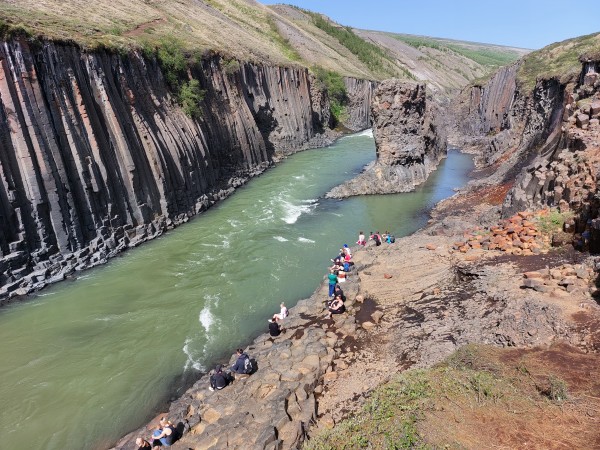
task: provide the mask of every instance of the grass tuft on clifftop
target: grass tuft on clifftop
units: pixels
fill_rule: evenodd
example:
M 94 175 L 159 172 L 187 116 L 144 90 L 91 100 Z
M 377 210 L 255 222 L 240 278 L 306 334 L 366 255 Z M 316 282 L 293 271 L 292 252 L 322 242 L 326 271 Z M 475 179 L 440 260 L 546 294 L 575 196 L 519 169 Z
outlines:
M 205 91 L 201 89 L 199 81 L 190 77 L 189 73 L 190 65 L 195 63 L 185 55 L 183 42 L 173 37 L 166 37 L 162 39 L 157 47 L 153 49 L 148 45 L 144 48 L 145 57 L 156 57 L 166 82 L 168 86 L 175 96 L 178 103 L 189 117 L 197 119 L 201 116 L 201 109 L 200 104 L 205 96 Z
M 313 67 L 312 70 L 316 77 L 321 89 L 325 91 L 329 95 L 331 113 L 334 119 L 334 126 L 346 119 L 346 107 L 348 103 L 348 97 L 346 88 L 342 76 L 334 71 L 329 71 L 319 67 Z
M 481 345 L 468 345 L 461 348 L 436 367 L 424 370 L 409 370 L 395 375 L 391 381 L 378 387 L 368 395 L 360 411 L 351 417 L 336 424 L 333 429 L 321 431 L 304 445 L 305 450 L 328 450 L 365 448 L 400 449 L 468 448 L 482 448 L 489 444 L 489 432 L 494 435 L 495 442 L 499 447 L 514 448 L 525 441 L 523 431 L 547 421 L 561 411 L 571 397 L 569 384 L 560 376 L 568 373 L 570 369 L 553 360 L 553 350 L 505 350 Z M 562 430 L 541 431 L 546 440 L 553 441 Z M 586 356 L 570 352 L 568 357 L 578 361 Z M 570 424 L 571 415 L 564 420 Z M 569 411 L 576 416 L 581 412 Z M 532 439 L 530 432 L 527 439 Z
M 575 38 L 552 44 L 542 49 L 531 53 L 524 58 L 517 75 L 519 83 L 522 85 L 526 92 L 532 91 L 535 86 L 537 79 L 541 78 L 548 79 L 556 77 L 563 81 L 567 81 L 574 76 L 577 76 L 581 70 L 581 64 L 578 58 L 583 54 L 600 48 L 600 33 L 596 33 Z

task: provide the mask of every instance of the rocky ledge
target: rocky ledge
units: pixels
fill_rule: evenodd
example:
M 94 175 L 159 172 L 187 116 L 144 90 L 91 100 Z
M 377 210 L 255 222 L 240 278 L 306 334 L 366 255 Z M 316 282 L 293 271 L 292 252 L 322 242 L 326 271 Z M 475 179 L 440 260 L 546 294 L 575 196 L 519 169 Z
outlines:
M 443 203 L 430 227 L 392 243 L 377 247 L 371 245 L 354 253 L 355 269 L 345 286 L 348 313 L 329 320 L 324 318 L 325 285 L 320 286 L 311 298 L 299 302 L 287 320 L 285 334 L 276 338 L 260 335 L 246 350 L 257 362 L 258 370 L 249 377 L 239 379 L 222 391 L 209 392 L 207 376 L 203 377 L 163 415 L 179 425 L 184 435 L 172 448 L 177 449 L 276 449 L 299 448 L 307 438 L 328 429 L 358 410 L 372 391 L 396 373 L 410 368 L 428 367 L 441 361 L 463 345 L 476 343 L 507 347 L 547 346 L 556 342 L 564 342 L 595 354 L 600 348 L 600 306 L 592 299 L 595 259 L 572 250 L 554 249 L 544 254 L 518 255 L 496 250 L 471 247 L 465 252 L 453 248 L 457 238 L 472 235 L 484 223 L 498 223 L 500 208 L 489 204 L 471 204 L 444 216 L 439 211 L 461 204 L 459 197 Z M 148 435 L 152 424 L 125 437 L 114 449 L 133 449 L 135 437 Z M 579 289 L 562 289 L 565 280 L 574 278 Z M 535 289 L 540 284 L 550 288 Z
M 266 334 L 259 336 L 245 351 L 256 361 L 257 371 L 249 376 L 243 376 L 221 391 L 209 391 L 208 376 L 203 376 L 178 400 L 172 404 L 166 416 L 180 427 L 184 435 L 172 448 L 177 449 L 225 448 L 260 449 L 296 448 L 301 445 L 317 415 L 317 398 L 327 386 L 337 379 L 339 371 L 347 368 L 352 355 L 352 345 L 366 333 L 356 321 L 355 315 L 364 300 L 358 293 L 358 276 L 356 271 L 344 285 L 347 313 L 330 319 L 325 318 L 326 285 L 321 286 L 311 298 L 300 301 L 290 312 L 284 323 L 286 332 L 274 338 Z M 120 450 L 138 449 L 134 443 L 137 436 L 149 436 L 156 420 L 127 436 L 113 448 Z M 382 317 L 374 312 L 370 325 Z
M 372 104 L 373 126 L 377 156 L 376 161 L 370 165 L 357 177 L 333 189 L 326 196 L 330 198 L 343 198 L 356 195 L 407 192 L 424 182 L 445 155 L 447 147 L 446 135 L 438 119 L 437 108 L 434 102 L 427 99 L 425 84 L 412 84 L 393 79 L 384 81 L 377 87 Z

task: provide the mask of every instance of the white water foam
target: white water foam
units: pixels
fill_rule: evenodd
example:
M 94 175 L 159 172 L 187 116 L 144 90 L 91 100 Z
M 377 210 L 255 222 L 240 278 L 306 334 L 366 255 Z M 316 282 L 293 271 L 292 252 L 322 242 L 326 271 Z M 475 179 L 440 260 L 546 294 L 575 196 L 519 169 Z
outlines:
M 289 240 L 281 236 L 274 236 L 274 239 L 280 242 L 286 242 Z
M 372 129 L 368 129 L 354 135 L 352 136 L 359 137 L 365 136 L 373 138 L 373 131 Z
M 298 241 L 304 243 L 315 243 L 315 241 L 307 238 L 302 237 L 298 237 Z
M 296 223 L 298 219 L 303 213 L 307 213 L 313 210 L 317 205 L 317 199 L 309 199 L 307 200 L 302 200 L 300 205 L 296 205 L 288 201 L 282 201 L 282 205 L 284 206 L 284 217 L 281 219 L 288 224 L 292 224 Z
M 188 358 L 184 366 L 184 371 L 191 367 L 197 370 L 206 372 L 206 368 L 199 362 L 194 360 L 194 356 L 191 350 L 190 345 L 192 343 L 192 339 L 186 338 L 184 345 L 182 350 L 187 357 Z
M 184 366 L 184 371 L 191 367 L 197 370 L 206 371 L 206 368 L 199 360 L 202 356 L 206 354 L 207 348 L 215 334 L 209 332 L 213 326 L 218 325 L 218 320 L 211 311 L 211 307 L 218 305 L 220 299 L 218 295 L 212 295 L 208 294 L 204 296 L 205 305 L 198 315 L 198 320 L 203 329 L 201 334 L 206 336 L 206 342 L 198 352 L 195 348 L 199 346 L 199 343 L 194 344 L 194 339 L 190 337 L 186 337 L 182 350 L 187 355 L 187 360 Z
M 215 318 L 208 307 L 204 307 L 201 311 L 199 315 L 199 321 L 207 333 L 209 332 L 210 328 L 215 322 Z

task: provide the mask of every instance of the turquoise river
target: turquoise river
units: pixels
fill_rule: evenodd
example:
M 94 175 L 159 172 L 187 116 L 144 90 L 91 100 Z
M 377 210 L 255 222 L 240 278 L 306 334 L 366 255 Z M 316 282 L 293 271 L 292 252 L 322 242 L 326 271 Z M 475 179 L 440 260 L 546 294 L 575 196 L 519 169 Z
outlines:
M 44 290 L 33 298 L 0 309 L 0 349 L 1 449 L 107 449 L 121 437 L 166 408 L 166 401 L 181 394 L 194 378 L 217 361 L 227 359 L 232 351 L 266 330 L 268 318 L 284 300 L 289 307 L 310 295 L 321 281 L 330 259 L 343 243 L 354 244 L 359 230 L 390 230 L 397 236 L 407 235 L 425 224 L 433 204 L 453 194 L 453 188 L 463 186 L 472 167 L 471 158 L 452 150 L 426 184 L 413 193 L 383 196 L 357 197 L 341 201 L 322 198 L 330 188 L 352 177 L 376 156 L 371 132 L 364 132 L 343 138 L 329 148 L 299 152 L 235 192 L 230 198 L 186 224 L 160 238 L 117 257 L 104 266 L 79 274 L 74 281 L 66 281 Z

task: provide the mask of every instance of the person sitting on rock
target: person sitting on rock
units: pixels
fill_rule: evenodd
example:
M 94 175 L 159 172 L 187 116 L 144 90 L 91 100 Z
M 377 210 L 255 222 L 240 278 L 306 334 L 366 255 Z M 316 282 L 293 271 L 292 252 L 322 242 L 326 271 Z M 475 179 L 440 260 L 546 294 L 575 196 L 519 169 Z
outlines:
M 357 243 L 357 245 L 365 246 L 366 244 L 365 236 L 363 231 L 362 230 L 358 232 L 360 233 L 359 234 L 358 239 L 356 243 Z
M 370 235 L 370 239 L 375 241 L 376 246 L 380 246 L 382 242 L 381 241 L 381 236 L 378 231 L 375 233 Z
M 222 371 L 222 365 L 218 364 L 213 373 L 210 377 L 210 385 L 209 389 L 212 391 L 217 390 L 221 390 L 227 386 L 232 380 L 231 375 Z
M 279 318 L 277 314 L 275 314 L 272 319 L 269 319 L 269 332 L 270 336 L 275 337 L 280 335 L 283 330 L 283 329 L 279 323 L 278 324 Z
M 153 433 L 152 438 L 154 440 L 153 445 L 154 447 L 159 446 L 163 446 L 167 447 L 171 446 L 174 442 L 175 436 L 175 428 L 172 423 L 163 417 L 160 421 L 160 424 Z
M 280 313 L 276 316 L 278 316 L 279 320 L 282 320 L 289 316 L 289 312 L 283 301 L 280 305 Z
M 348 245 L 349 244 L 345 244 L 343 245 L 344 257 L 348 257 L 351 258 L 352 256 L 351 250 Z
M 138 447 L 138 449 L 136 450 L 150 450 L 152 449 L 152 445 L 145 439 L 138 437 L 135 442 L 135 443 Z
M 328 309 L 329 310 L 328 317 L 330 319 L 331 319 L 333 314 L 341 314 L 345 312 L 345 306 L 340 296 L 338 296 L 333 300 Z
M 346 301 L 346 297 L 340 285 L 338 283 L 335 287 L 334 291 L 334 295 L 337 299 L 339 296 L 344 303 Z
M 236 352 L 237 358 L 234 364 L 231 368 L 231 372 L 238 374 L 250 374 L 252 371 L 252 364 L 249 355 L 242 350 L 244 349 L 237 349 Z

